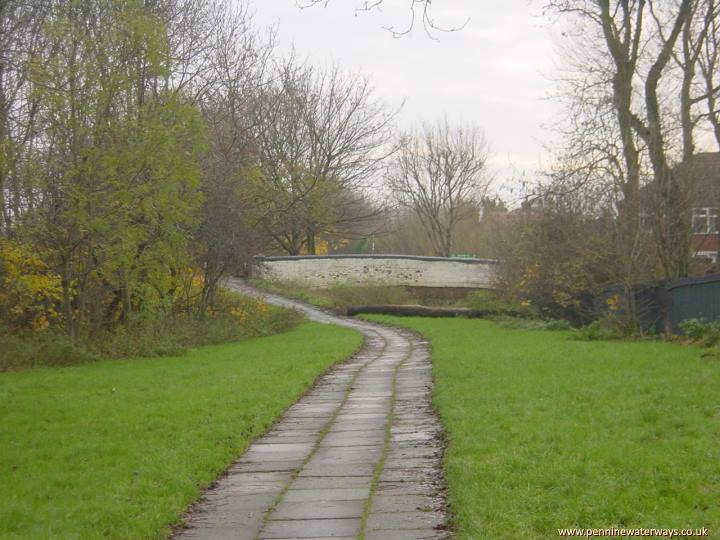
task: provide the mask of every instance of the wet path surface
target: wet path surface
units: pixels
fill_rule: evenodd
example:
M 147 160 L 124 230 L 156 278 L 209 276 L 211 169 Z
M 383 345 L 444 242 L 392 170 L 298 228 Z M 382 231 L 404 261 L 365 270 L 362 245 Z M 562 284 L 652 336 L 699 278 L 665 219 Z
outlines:
M 365 344 L 362 350 L 348 361 L 333 368 L 320 379 L 311 391 L 287 411 L 269 432 L 250 446 L 213 488 L 209 489 L 190 514 L 187 528 L 179 532 L 175 538 L 212 540 L 297 539 L 342 539 L 393 540 L 446 538 L 441 456 L 440 425 L 430 405 L 431 381 L 430 357 L 426 343 L 411 333 L 362 321 L 333 316 L 310 306 L 272 295 L 262 294 L 268 302 L 299 310 L 312 320 L 354 328 L 365 335 Z M 228 287 L 246 294 L 258 294 L 240 281 L 231 281 Z

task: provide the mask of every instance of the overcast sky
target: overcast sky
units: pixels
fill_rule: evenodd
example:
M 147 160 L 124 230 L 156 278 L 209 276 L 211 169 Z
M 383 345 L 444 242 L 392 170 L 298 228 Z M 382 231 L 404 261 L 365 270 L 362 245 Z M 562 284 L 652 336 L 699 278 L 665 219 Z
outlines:
M 296 0 L 251 0 L 257 23 L 262 26 L 278 23 L 279 27 L 279 45 L 282 52 L 294 46 L 298 56 L 318 65 L 337 64 L 346 70 L 359 71 L 371 77 L 378 95 L 393 106 L 406 100 L 399 122 L 407 127 L 421 120 L 431 121 L 446 114 L 450 120 L 471 121 L 483 127 L 492 149 L 494 168 L 500 181 L 524 171 L 531 174 L 537 168 L 544 153 L 542 146 L 552 136 L 543 127 L 555 118 L 557 108 L 547 99 L 554 60 L 553 26 L 539 16 L 541 4 L 527 0 L 437 0 L 433 4 L 433 17 L 438 25 L 453 26 L 469 21 L 463 30 L 452 33 L 435 33 L 437 41 L 430 39 L 419 26 L 410 35 L 397 39 L 382 27 L 393 25 L 400 30 L 408 25 L 410 0 L 385 0 L 381 9 L 370 13 L 355 13 L 353 7 L 362 4 L 361 0 L 331 0 L 327 7 L 317 6 L 310 9 L 299 9 Z

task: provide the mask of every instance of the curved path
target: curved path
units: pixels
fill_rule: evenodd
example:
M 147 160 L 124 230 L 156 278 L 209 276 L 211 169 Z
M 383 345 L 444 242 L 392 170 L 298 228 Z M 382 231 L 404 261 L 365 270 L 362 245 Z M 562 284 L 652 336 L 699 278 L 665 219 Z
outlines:
M 376 539 L 391 540 L 447 538 L 441 460 L 440 425 L 430 405 L 431 381 L 430 355 L 426 343 L 411 333 L 398 329 L 331 315 L 308 305 L 259 292 L 236 280 L 230 280 L 229 287 L 245 294 L 262 295 L 267 302 L 299 310 L 312 320 L 353 328 L 364 334 L 365 343 L 361 351 L 320 378 L 312 390 L 288 410 L 266 435 L 257 440 L 190 512 L 187 529 L 181 530 L 175 538 L 212 540 L 301 539 Z

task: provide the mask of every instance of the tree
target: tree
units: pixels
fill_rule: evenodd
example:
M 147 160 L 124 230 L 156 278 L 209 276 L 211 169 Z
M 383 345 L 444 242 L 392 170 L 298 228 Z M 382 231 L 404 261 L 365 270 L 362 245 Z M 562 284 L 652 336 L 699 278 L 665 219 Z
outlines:
M 613 215 L 592 204 L 593 199 L 586 194 L 573 193 L 557 195 L 550 188 L 523 203 L 522 207 L 510 212 L 495 230 L 493 241 L 497 253 L 502 253 L 502 271 L 496 277 L 495 288 L 500 295 L 516 301 L 521 301 L 542 315 L 567 319 L 577 323 L 585 323 L 591 314 L 582 301 L 582 295 L 596 293 L 604 285 L 613 283 L 618 264 L 617 247 L 613 243 Z
M 19 218 L 24 206 L 24 181 L 28 159 L 36 133 L 37 100 L 31 95 L 28 69 L 30 60 L 44 45 L 42 28 L 46 15 L 47 8 L 37 3 L 9 1 L 0 2 L 0 235 L 11 237 L 15 220 Z
M 720 151 L 720 3 L 715 0 L 708 0 L 703 4 L 706 6 L 703 15 L 700 35 L 695 42 L 697 47 L 700 51 L 697 61 L 699 66 L 701 78 L 701 85 L 704 95 L 696 96 L 693 101 L 705 100 L 707 119 L 711 127 L 717 146 L 718 151 Z
M 415 27 L 418 22 L 420 22 L 427 36 L 434 39 L 434 34 L 436 31 L 445 32 L 452 32 L 460 30 L 466 26 L 469 21 L 467 18 L 462 25 L 448 27 L 438 24 L 435 20 L 432 14 L 432 0 L 410 0 L 408 4 L 410 12 L 410 19 L 405 27 L 399 29 L 393 26 L 384 27 L 395 37 L 401 37 L 410 33 Z M 385 0 L 364 0 L 356 3 L 355 12 L 370 11 L 381 8 Z M 305 0 L 298 3 L 302 8 L 306 8 L 319 5 L 327 6 L 331 0 Z
M 127 325 L 136 306 L 166 299 L 173 267 L 183 265 L 189 233 L 195 223 L 198 204 L 199 154 L 202 147 L 202 128 L 197 111 L 178 94 L 161 89 L 155 83 L 166 78 L 171 66 L 165 25 L 140 0 L 132 2 L 91 2 L 60 4 L 47 12 L 42 31 L 47 44 L 28 62 L 30 94 L 36 105 L 36 129 L 24 192 L 23 212 L 16 233 L 35 244 L 62 280 L 62 311 L 68 333 L 78 337 L 82 326 L 91 320 L 91 333 L 120 319 Z
M 364 77 L 345 74 L 336 68 L 326 72 L 296 65 L 291 61 L 281 66 L 273 83 L 267 85 L 255 103 L 253 119 L 257 157 L 260 173 L 250 187 L 258 213 L 257 220 L 284 251 L 295 256 L 304 246 L 310 254 L 316 253 L 316 236 L 331 231 L 336 233 L 347 224 L 356 223 L 364 214 L 352 210 L 362 208 L 363 195 L 371 186 L 383 160 L 393 149 L 387 143 L 397 111 L 387 109 L 383 103 L 376 99 L 369 81 Z
M 273 35 L 264 38 L 252 29 L 252 19 L 245 9 L 227 13 L 222 19 L 224 23 L 216 29 L 211 59 L 212 75 L 205 76 L 214 82 L 201 98 L 200 104 L 207 129 L 208 149 L 203 157 L 201 189 L 204 196 L 201 221 L 194 235 L 192 249 L 195 262 L 202 276 L 202 290 L 197 307 L 197 314 L 204 317 L 208 307 L 212 305 L 218 288 L 227 274 L 244 274 L 253 263 L 253 256 L 262 251 L 269 241 L 257 225 L 252 207 L 253 199 L 250 187 L 259 172 L 254 146 L 252 112 L 258 92 L 267 82 L 267 71 L 273 50 Z
M 687 196 L 687 187 L 673 173 L 673 165 L 683 159 L 689 159 L 695 151 L 695 133 L 713 120 L 712 102 L 719 89 L 706 84 L 703 92 L 697 76 L 698 65 L 702 74 L 712 62 L 713 25 L 718 11 L 714 0 L 682 0 L 674 4 L 644 0 L 612 2 L 608 0 L 553 0 L 548 7 L 574 21 L 582 37 L 572 42 L 574 47 L 600 58 L 600 62 L 586 63 L 577 72 L 579 81 L 593 81 L 579 87 L 582 91 L 576 93 L 575 102 L 587 102 L 605 94 L 600 110 L 611 112 L 614 117 L 602 116 L 612 138 L 602 138 L 593 133 L 595 122 L 586 122 L 588 117 L 581 118 L 581 129 L 572 130 L 572 136 L 607 144 L 617 158 L 613 166 L 621 183 L 622 198 L 617 206 L 627 252 L 637 242 L 641 213 L 651 217 L 657 255 L 665 279 L 673 279 L 687 274 L 690 253 Z M 651 208 L 639 197 L 644 165 L 648 167 L 654 188 Z M 710 107 L 705 111 L 699 108 L 703 102 Z
M 399 151 L 386 171 L 388 184 L 400 205 L 410 209 L 418 216 L 438 256 L 449 256 L 453 246 L 452 232 L 454 227 L 466 214 L 469 208 L 475 208 L 467 202 L 480 200 L 486 195 L 491 181 L 487 173 L 488 145 L 481 130 L 475 126 L 451 126 L 446 119 L 433 125 L 424 124 L 419 131 L 406 133 L 402 138 Z

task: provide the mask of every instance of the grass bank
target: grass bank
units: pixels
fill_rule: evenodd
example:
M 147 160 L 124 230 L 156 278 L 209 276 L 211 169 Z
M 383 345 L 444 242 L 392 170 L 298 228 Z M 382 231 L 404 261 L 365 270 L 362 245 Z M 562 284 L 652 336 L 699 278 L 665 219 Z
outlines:
M 349 306 L 378 305 L 382 304 L 403 305 L 420 305 L 432 307 L 449 307 L 492 310 L 501 312 L 505 311 L 522 312 L 528 311 L 524 306 L 503 300 L 488 290 L 455 290 L 451 289 L 395 286 L 347 285 L 337 285 L 324 288 L 310 288 L 297 283 L 268 281 L 254 278 L 251 283 L 258 288 L 309 303 L 318 307 L 331 309 L 344 313 Z
M 450 440 L 445 463 L 449 488 L 449 498 L 459 539 L 542 539 L 558 537 L 557 528 L 656 527 L 709 527 L 711 538 L 720 538 L 720 359 L 701 356 L 701 349 L 658 342 L 574 341 L 569 332 L 532 331 L 503 328 L 487 320 L 366 317 L 373 320 L 409 327 L 427 336 L 432 344 L 436 384 L 434 398 Z
M 75 340 L 53 328 L 19 331 L 11 331 L 0 324 L 0 372 L 38 367 L 57 367 L 81 364 L 105 359 L 181 355 L 193 347 L 226 343 L 288 331 L 300 323 L 302 316 L 294 311 L 270 305 L 261 300 L 247 297 L 224 289 L 218 296 L 215 308 L 201 318 L 190 312 L 159 311 L 149 313 L 132 321 L 128 326 L 119 326 L 110 330 L 102 329 L 91 331 L 85 327 Z
M 361 344 L 361 336 L 351 330 L 313 323 L 304 323 L 289 332 L 237 343 L 193 349 L 181 357 L 103 361 L 75 367 L 47 368 L 0 374 L 0 538 L 23 539 L 164 538 L 186 508 L 223 470 L 332 364 L 350 355 Z

